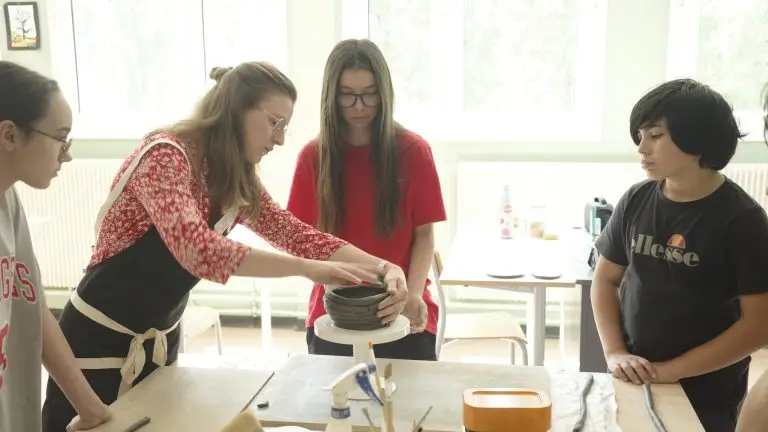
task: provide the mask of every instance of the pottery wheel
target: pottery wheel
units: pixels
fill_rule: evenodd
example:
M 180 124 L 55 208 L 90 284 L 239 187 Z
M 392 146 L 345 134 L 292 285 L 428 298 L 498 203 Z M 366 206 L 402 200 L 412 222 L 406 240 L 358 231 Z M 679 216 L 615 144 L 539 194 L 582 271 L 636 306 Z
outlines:
M 390 325 L 376 330 L 368 331 L 350 330 L 336 327 L 328 314 L 318 317 L 314 324 L 315 335 L 320 338 L 331 342 L 353 346 L 353 364 L 370 363 L 370 352 L 367 341 L 371 341 L 374 345 L 392 342 L 408 335 L 410 331 L 410 321 L 402 315 L 398 316 Z M 348 395 L 351 400 L 366 400 L 370 398 L 357 388 Z M 379 375 L 383 375 L 383 361 L 377 358 L 377 366 L 381 368 Z

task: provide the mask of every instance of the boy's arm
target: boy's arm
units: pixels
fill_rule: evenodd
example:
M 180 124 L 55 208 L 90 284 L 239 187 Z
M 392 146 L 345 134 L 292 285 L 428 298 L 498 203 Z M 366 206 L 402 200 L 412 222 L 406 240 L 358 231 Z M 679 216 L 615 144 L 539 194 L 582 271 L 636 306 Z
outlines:
M 764 372 L 750 390 L 745 399 L 740 413 L 737 425 L 736 432 L 768 432 L 768 401 L 768 372 Z
M 53 379 L 62 390 L 80 416 L 80 426 L 87 426 L 94 427 L 109 420 L 111 416 L 109 409 L 99 398 L 93 390 L 77 365 L 74 355 L 65 338 L 56 320 L 47 308 L 42 314 L 43 334 L 43 351 L 42 360 L 43 364 Z
M 626 353 L 626 346 L 621 328 L 620 314 L 619 289 L 625 270 L 629 263 L 624 235 L 624 221 L 629 199 L 633 192 L 631 187 L 620 199 L 605 228 L 596 242 L 595 247 L 600 255 L 594 273 L 590 296 L 596 325 L 606 359 L 612 354 L 621 353 Z
M 683 378 L 701 375 L 721 369 L 742 360 L 757 350 L 768 345 L 768 301 L 768 283 L 764 271 L 768 258 L 768 219 L 763 208 L 756 208 L 748 211 L 734 219 L 727 229 L 726 236 L 726 255 L 730 272 L 734 275 L 741 308 L 741 318 L 724 332 L 708 342 L 686 352 L 670 361 L 659 363 L 657 367 L 662 381 L 676 381 Z
M 625 268 L 601 256 L 598 260 L 593 279 L 591 290 L 591 301 L 596 325 L 605 356 L 608 357 L 613 354 L 623 353 L 627 352 L 620 324 L 620 305 L 618 291 Z

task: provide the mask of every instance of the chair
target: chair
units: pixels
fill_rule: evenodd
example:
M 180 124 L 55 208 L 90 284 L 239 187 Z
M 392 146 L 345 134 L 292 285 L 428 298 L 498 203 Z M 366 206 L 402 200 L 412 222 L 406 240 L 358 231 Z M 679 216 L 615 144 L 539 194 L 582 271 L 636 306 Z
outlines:
M 223 342 L 222 331 L 219 312 L 212 307 L 202 306 L 197 306 L 191 300 L 184 312 L 182 317 L 181 328 L 182 333 L 180 352 L 186 352 L 186 339 L 190 337 L 194 337 L 206 331 L 212 327 L 214 328 L 219 356 L 222 354 Z
M 473 313 L 456 313 L 450 315 L 450 321 L 447 318 L 446 296 L 439 279 L 443 269 L 442 259 L 439 252 L 435 251 L 433 257 L 433 265 L 434 283 L 438 295 L 439 307 L 439 316 L 436 346 L 436 353 L 439 360 L 442 348 L 459 340 L 474 339 L 501 339 L 510 343 L 510 363 L 515 365 L 515 344 L 519 347 L 522 353 L 523 365 L 528 365 L 527 341 L 519 323 L 511 314 L 503 312 Z

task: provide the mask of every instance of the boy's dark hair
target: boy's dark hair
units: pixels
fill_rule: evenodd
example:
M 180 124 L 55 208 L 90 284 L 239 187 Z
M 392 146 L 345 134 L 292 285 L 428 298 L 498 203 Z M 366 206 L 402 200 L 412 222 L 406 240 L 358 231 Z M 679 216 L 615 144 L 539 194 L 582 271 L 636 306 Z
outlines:
M 689 155 L 700 156 L 699 167 L 720 171 L 727 165 L 735 153 L 738 140 L 746 136 L 740 130 L 733 113 L 733 108 L 720 93 L 697 81 L 690 79 L 676 79 L 662 84 L 651 90 L 638 101 L 633 108 L 630 117 L 630 135 L 637 146 L 640 142 L 639 130 L 657 121 L 666 120 L 668 130 L 672 140 L 680 150 Z
M 35 121 L 43 117 L 46 113 L 51 94 L 59 91 L 59 86 L 56 81 L 15 63 L 7 61 L 0 61 L 0 121 L 10 120 L 18 127 L 27 131 Z

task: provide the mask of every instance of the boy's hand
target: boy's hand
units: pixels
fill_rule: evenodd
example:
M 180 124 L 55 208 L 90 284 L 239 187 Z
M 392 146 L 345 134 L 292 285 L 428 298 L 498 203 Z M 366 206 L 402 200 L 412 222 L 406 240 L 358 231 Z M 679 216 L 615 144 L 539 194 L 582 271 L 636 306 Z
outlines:
M 667 361 L 668 362 L 664 362 L 652 363 L 657 375 L 653 382 L 658 383 L 676 383 L 682 378 L 675 368 L 671 362 Z
M 657 374 L 655 366 L 647 360 L 641 357 L 630 354 L 626 352 L 621 352 L 608 355 L 606 359 L 609 370 L 612 372 L 613 376 L 626 382 L 632 382 L 638 385 L 652 382 L 656 382 Z
M 112 416 L 109 407 L 100 402 L 100 406 L 96 407 L 88 412 L 84 412 L 76 416 L 67 427 L 65 431 L 70 432 L 83 431 L 92 429 L 111 420 Z

